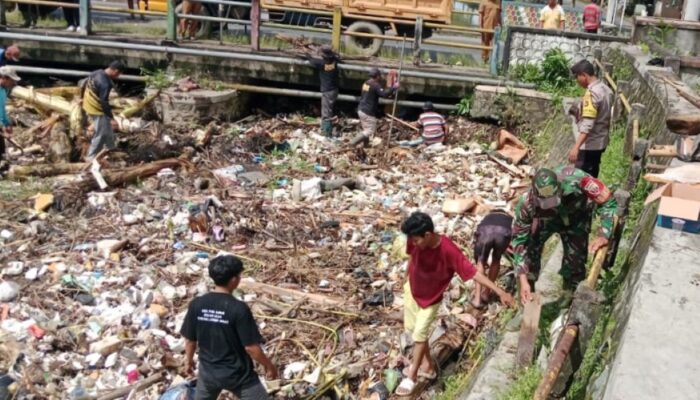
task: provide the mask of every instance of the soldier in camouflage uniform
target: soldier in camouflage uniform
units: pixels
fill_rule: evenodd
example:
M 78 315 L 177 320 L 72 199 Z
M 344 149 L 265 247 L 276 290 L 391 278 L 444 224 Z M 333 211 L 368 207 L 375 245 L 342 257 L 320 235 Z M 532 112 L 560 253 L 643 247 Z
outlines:
M 531 189 L 519 197 L 516 207 L 511 245 L 513 249 L 513 265 L 517 273 L 520 284 L 521 302 L 526 303 L 532 299 L 532 287 L 529 279 L 536 280 L 540 270 L 541 256 L 545 242 L 555 233 L 559 233 L 563 244 L 564 254 L 560 273 L 564 279 L 565 289 L 572 290 L 586 275 L 587 248 L 591 253 L 607 244 L 613 230 L 613 219 L 617 204 L 609 189 L 600 181 L 581 170 L 566 165 L 553 170 L 542 168 L 534 176 Z M 588 205 L 589 201 L 596 204 L 596 213 L 601 219 L 599 235 L 588 247 L 591 220 Z

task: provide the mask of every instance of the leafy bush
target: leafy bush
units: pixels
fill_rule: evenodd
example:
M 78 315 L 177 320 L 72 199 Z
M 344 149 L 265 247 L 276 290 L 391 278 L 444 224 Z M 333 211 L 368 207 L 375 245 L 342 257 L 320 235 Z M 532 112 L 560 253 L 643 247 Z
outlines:
M 554 48 L 547 51 L 543 60 L 540 65 L 532 64 L 521 64 L 512 69 L 510 76 L 513 79 L 528 83 L 534 83 L 538 90 L 561 96 L 577 97 L 583 95 L 583 90 L 576 83 L 574 78 L 570 73 L 570 61 L 562 50 L 558 48 Z
M 455 114 L 461 116 L 467 116 L 469 113 L 471 109 L 473 100 L 473 95 L 470 95 L 463 97 L 457 105 L 457 109 L 455 110 Z

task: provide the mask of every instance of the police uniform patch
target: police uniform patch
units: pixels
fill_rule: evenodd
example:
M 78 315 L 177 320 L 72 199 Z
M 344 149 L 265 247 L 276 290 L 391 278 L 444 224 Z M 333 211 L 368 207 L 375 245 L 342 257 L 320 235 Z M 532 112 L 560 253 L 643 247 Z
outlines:
M 593 102 L 592 95 L 590 91 L 591 90 L 587 90 L 583 96 L 582 105 L 582 118 L 588 118 L 595 119 L 597 116 L 597 110 Z
M 366 92 L 370 90 L 370 86 L 366 83 L 364 85 L 363 83 L 362 90 L 364 92 Z

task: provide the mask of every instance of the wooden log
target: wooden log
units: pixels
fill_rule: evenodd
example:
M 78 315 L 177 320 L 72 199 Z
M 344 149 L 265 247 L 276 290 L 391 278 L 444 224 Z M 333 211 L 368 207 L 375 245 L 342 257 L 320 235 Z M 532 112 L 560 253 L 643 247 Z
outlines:
M 387 114 L 386 117 L 399 123 L 405 126 L 406 127 L 411 129 L 417 132 L 420 132 L 420 129 L 413 125 L 399 118 L 389 114 Z
M 563 335 L 559 338 L 554 351 L 550 357 L 548 366 L 538 387 L 533 398 L 535 400 L 547 400 L 556 380 L 576 338 L 578 333 L 578 325 L 569 325 L 565 327 Z
M 85 163 L 60 163 L 56 164 L 39 164 L 23 166 L 24 165 L 12 165 L 7 175 L 11 178 L 15 178 L 32 176 L 41 177 L 47 177 L 66 174 L 75 174 L 83 172 L 86 165 Z
M 65 115 L 69 115 L 74 107 L 77 107 L 77 103 L 72 103 L 59 96 L 52 96 L 33 90 L 33 88 L 28 88 L 20 86 L 15 86 L 12 91 L 12 97 L 18 98 L 32 103 L 44 109 L 54 111 Z
M 132 117 L 141 112 L 160 95 L 161 90 L 157 90 L 156 92 L 148 96 L 141 101 L 135 105 L 124 109 L 120 114 L 124 118 L 128 118 Z
M 311 303 L 327 306 L 340 306 L 345 304 L 344 300 L 323 295 L 311 293 L 307 293 L 292 289 L 278 287 L 258 282 L 243 280 L 238 287 L 243 290 L 248 290 L 261 293 L 283 297 L 290 297 L 297 300 L 304 298 Z
M 538 293 L 534 293 L 532 301 L 525 304 L 516 354 L 516 368 L 526 368 L 531 365 L 535 351 L 535 347 L 539 330 L 540 311 L 542 307 L 541 298 Z
M 637 135 L 638 137 L 639 126 L 639 122 L 638 122 L 643 114 L 646 107 L 645 105 L 638 103 L 633 103 L 632 106 L 632 110 L 629 114 L 627 119 L 626 132 L 624 147 L 624 154 L 630 156 L 633 152 L 635 140 L 635 124 L 637 127 Z
M 666 125 L 668 129 L 677 134 L 689 136 L 692 136 L 700 134 L 700 113 L 695 113 L 691 114 L 672 114 L 666 117 Z
M 80 94 L 80 86 L 56 86 L 54 87 L 40 88 L 34 89 L 38 92 L 49 95 L 54 96 L 67 97 L 69 98 L 77 96 Z
M 117 389 L 110 392 L 97 398 L 97 400 L 113 400 L 118 399 L 136 392 L 146 389 L 151 386 L 158 383 L 165 378 L 162 373 L 157 373 L 157 374 L 136 382 L 134 384 Z

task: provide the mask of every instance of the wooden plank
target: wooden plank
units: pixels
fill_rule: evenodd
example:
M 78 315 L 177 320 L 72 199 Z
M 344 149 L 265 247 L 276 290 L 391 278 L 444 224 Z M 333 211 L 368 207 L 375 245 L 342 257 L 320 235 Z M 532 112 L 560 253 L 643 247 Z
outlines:
M 254 281 L 242 280 L 240 283 L 239 288 L 243 290 L 247 290 L 264 293 L 271 295 L 289 297 L 298 300 L 305 298 L 311 303 L 328 306 L 339 306 L 345 304 L 344 300 L 323 295 L 311 293 L 307 293 L 292 289 L 278 287 Z
M 488 156 L 490 160 L 494 161 L 496 163 L 507 171 L 516 176 L 522 178 L 524 178 L 526 174 L 520 169 L 499 159 L 490 153 Z
M 520 331 L 516 356 L 516 364 L 517 368 L 525 368 L 531 366 L 534 355 L 536 342 L 539 331 L 539 324 L 542 305 L 540 295 L 534 292 L 532 301 L 528 302 L 524 307 L 523 318 Z
M 660 146 L 654 146 L 648 150 L 648 156 L 655 157 L 676 157 L 677 153 L 674 145 L 664 145 Z

